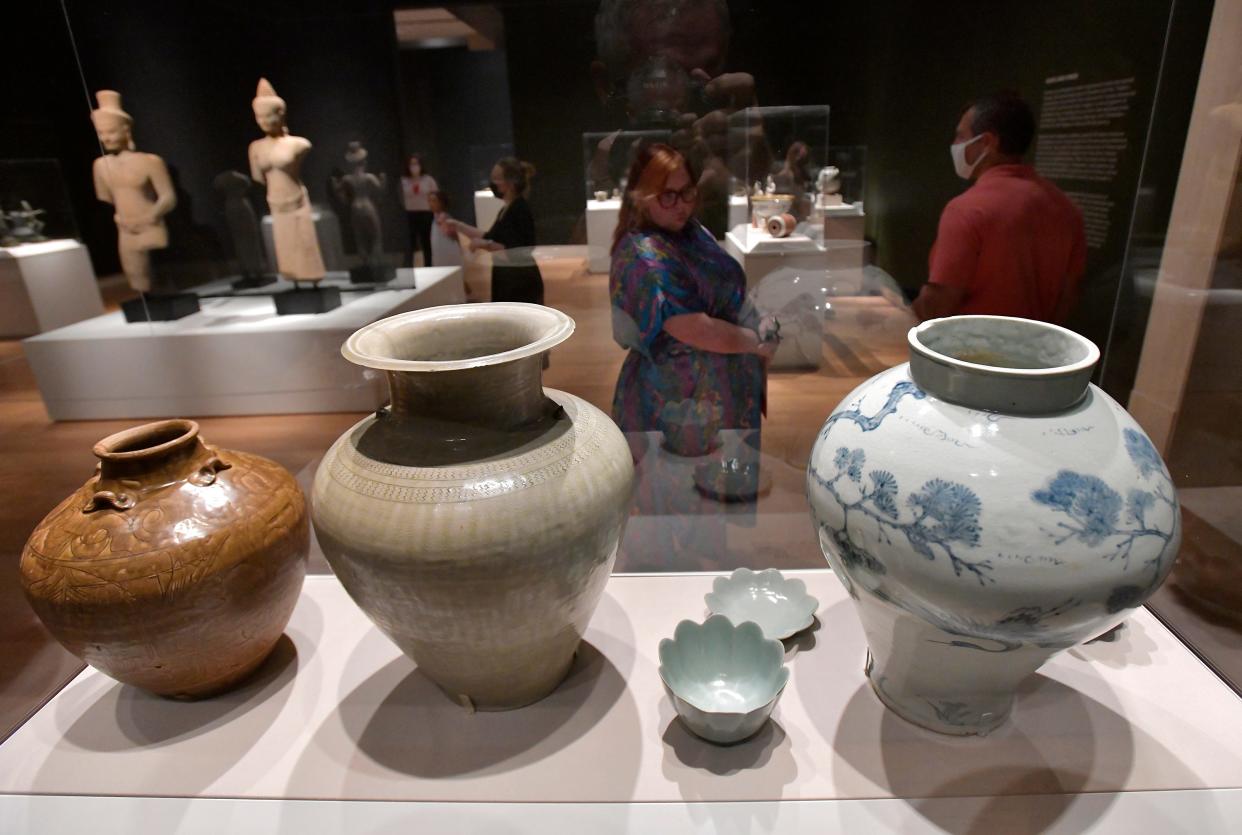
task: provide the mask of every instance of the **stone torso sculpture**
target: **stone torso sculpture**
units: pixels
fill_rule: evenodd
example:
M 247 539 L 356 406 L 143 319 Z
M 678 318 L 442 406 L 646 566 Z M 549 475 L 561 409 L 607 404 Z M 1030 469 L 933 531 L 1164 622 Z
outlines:
M 92 168 L 97 199 L 115 206 L 114 219 L 118 229 L 118 249 L 122 268 L 132 288 L 148 293 L 152 288 L 150 251 L 168 247 L 168 233 L 163 218 L 176 207 L 176 195 L 167 167 L 158 155 L 136 151 L 132 135 L 132 119 L 121 107 L 121 95 L 114 91 L 103 90 L 96 93 L 98 108 L 90 114 L 105 155 L 95 160 Z
M 214 187 L 225 196 L 225 217 L 240 270 L 244 278 L 252 278 L 265 274 L 268 269 L 259 232 L 259 219 L 247 195 L 251 186 L 251 179 L 239 171 L 224 171 L 213 180 Z
M 250 143 L 249 158 L 252 178 L 266 186 L 268 203 L 273 221 L 273 233 L 278 271 L 285 277 L 297 282 L 318 282 L 324 278 L 325 270 L 316 234 L 308 192 L 300 177 L 301 164 L 312 146 L 308 139 L 289 135 L 285 123 L 286 106 L 266 79 L 261 79 L 253 105 L 256 121 L 267 136 Z
M 342 202 L 349 206 L 351 224 L 359 255 L 364 265 L 372 265 L 379 261 L 382 250 L 382 228 L 377 203 L 386 188 L 386 176 L 369 173 L 366 169 L 367 152 L 360 142 L 350 142 L 345 157 L 351 168 L 351 172 L 334 181 L 334 185 Z

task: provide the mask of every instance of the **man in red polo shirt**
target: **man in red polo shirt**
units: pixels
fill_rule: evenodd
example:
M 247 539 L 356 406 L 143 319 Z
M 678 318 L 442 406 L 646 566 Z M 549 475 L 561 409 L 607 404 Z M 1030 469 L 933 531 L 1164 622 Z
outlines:
M 974 181 L 972 187 L 945 205 L 929 260 L 929 279 L 912 305 L 920 321 L 955 314 L 991 314 L 1023 317 L 1057 323 L 1064 322 L 1078 299 L 1078 286 L 1085 268 L 1085 235 L 1081 213 L 1058 188 L 1021 161 L 1035 134 L 1035 119 L 1028 105 L 1014 93 L 1001 93 L 976 100 L 960 117 L 951 153 L 958 176 Z

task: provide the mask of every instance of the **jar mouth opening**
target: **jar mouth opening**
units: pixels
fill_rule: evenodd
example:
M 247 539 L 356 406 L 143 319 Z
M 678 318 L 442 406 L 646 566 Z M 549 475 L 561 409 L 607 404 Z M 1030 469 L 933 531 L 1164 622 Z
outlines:
M 575 330 L 574 320 L 560 311 L 540 305 L 514 302 L 494 302 L 478 304 L 447 305 L 399 314 L 370 324 L 351 335 L 342 346 L 342 355 L 351 362 L 365 367 L 391 371 L 424 372 L 461 370 L 501 364 L 541 354 L 569 338 Z
M 926 321 L 910 329 L 907 340 L 912 351 L 941 364 L 997 376 L 1033 378 L 1073 375 L 1091 369 L 1099 361 L 1100 351 L 1092 341 L 1066 328 L 1044 322 L 1014 317 L 975 315 L 964 315 Z
M 184 445 L 198 436 L 199 426 L 194 420 L 174 419 L 150 423 L 130 428 L 106 437 L 94 445 L 93 452 L 98 458 L 110 461 L 122 461 L 162 454 Z

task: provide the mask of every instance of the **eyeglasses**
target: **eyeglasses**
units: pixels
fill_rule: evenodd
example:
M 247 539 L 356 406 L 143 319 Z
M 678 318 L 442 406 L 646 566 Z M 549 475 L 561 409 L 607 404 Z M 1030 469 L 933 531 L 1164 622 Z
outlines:
M 688 185 L 679 191 L 673 190 L 666 190 L 659 193 L 656 198 L 660 206 L 666 209 L 672 209 L 676 204 L 679 198 L 683 203 L 692 204 L 697 200 L 698 190 L 696 186 L 692 185 Z

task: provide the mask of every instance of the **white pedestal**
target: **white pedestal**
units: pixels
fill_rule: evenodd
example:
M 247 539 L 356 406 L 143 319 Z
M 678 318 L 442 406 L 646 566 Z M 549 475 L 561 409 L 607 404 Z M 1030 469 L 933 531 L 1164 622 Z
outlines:
M 74 239 L 59 239 L 0 248 L 0 338 L 27 337 L 103 314 L 104 310 L 96 279 L 85 247 Z
M 618 220 L 621 203 L 620 199 L 588 200 L 586 210 L 586 225 L 589 271 L 593 273 L 608 273 L 610 269 L 610 256 L 613 237 Z M 749 203 L 746 197 L 732 196 L 729 203 L 728 224 L 730 228 L 746 223 Z
M 588 248 L 588 270 L 593 273 L 608 273 L 610 269 L 610 258 L 612 241 L 618 220 L 621 203 L 620 199 L 603 200 L 587 200 L 586 217 L 586 229 Z
M 846 270 L 861 271 L 867 262 L 869 244 L 863 240 L 830 239 L 816 240 L 804 234 L 796 233 L 784 238 L 774 238 L 764 229 L 757 229 L 745 223 L 733 227 L 726 235 L 725 248 L 743 267 L 747 277 L 747 288 L 753 288 L 765 275 L 784 267 L 806 270 Z
M 1236 695 L 1146 610 L 1136 610 L 1114 642 L 1098 642 L 1060 653 L 1024 682 L 1009 721 L 985 738 L 946 738 L 906 723 L 882 705 L 864 677 L 866 638 L 838 578 L 824 570 L 792 572 L 820 602 L 816 625 L 785 645 L 790 677 L 770 722 L 748 742 L 714 746 L 688 734 L 662 690 L 657 647 L 682 618 L 700 619 L 714 575 L 614 576 L 608 584 L 568 678 L 545 700 L 516 711 L 468 713 L 438 690 L 367 618 L 332 576 L 311 576 L 272 658 L 243 686 L 212 699 L 187 703 L 153 697 L 87 668 L 0 745 L 0 815 L 6 833 L 189 833 L 482 832 L 529 833 L 774 832 L 787 833 L 1236 832 L 1242 808 L 1242 705 Z
M 497 197 L 489 190 L 479 190 L 474 193 L 475 226 L 480 230 L 485 233 L 491 228 L 503 207 L 503 200 Z
M 364 411 L 379 407 L 386 393 L 383 377 L 348 363 L 340 354 L 341 343 L 355 330 L 378 319 L 413 309 L 466 301 L 460 267 L 402 269 L 393 289 L 371 292 L 351 292 L 343 286 L 342 306 L 323 314 L 278 316 L 270 295 L 204 299 L 200 312 L 176 321 L 127 324 L 120 312 L 104 315 L 25 340 L 23 346 L 52 420 Z
M 312 209 L 312 216 L 323 262 L 327 271 L 348 270 L 348 265 L 344 253 L 339 217 L 328 208 L 315 205 Z M 272 216 L 268 214 L 261 219 L 261 228 L 267 261 L 271 269 L 275 270 L 277 263 L 274 241 Z

